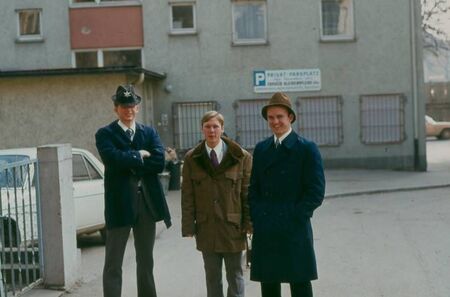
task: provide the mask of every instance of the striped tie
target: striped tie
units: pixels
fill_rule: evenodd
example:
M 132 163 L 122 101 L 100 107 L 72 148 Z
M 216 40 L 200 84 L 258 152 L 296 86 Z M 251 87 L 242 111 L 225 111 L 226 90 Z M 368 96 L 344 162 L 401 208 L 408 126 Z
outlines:
M 132 140 L 133 138 L 134 133 L 132 129 L 130 128 L 126 130 L 126 133 L 129 139 Z

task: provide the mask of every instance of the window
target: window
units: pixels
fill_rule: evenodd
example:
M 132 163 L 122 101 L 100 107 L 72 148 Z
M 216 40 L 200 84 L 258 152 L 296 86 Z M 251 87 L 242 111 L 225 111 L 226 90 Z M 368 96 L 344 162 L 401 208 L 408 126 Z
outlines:
M 321 40 L 350 40 L 354 39 L 353 14 L 353 0 L 321 0 L 321 18 L 322 22 L 321 33 Z
M 81 155 L 77 154 L 73 154 L 73 161 L 72 165 L 73 173 L 73 181 L 79 181 L 88 180 L 90 179 L 89 174 L 89 173 L 85 164 L 84 158 Z
M 43 39 L 42 32 L 41 19 L 41 15 L 42 11 L 39 9 L 28 9 L 24 10 L 17 10 L 18 24 L 18 41 L 34 41 Z
M 171 33 L 176 34 L 191 34 L 196 32 L 195 13 L 195 5 L 187 3 L 173 3 L 169 5 L 171 6 L 170 12 L 171 24 L 170 29 Z
M 236 139 L 244 148 L 249 149 L 254 148 L 257 142 L 272 135 L 271 129 L 269 128 L 268 124 L 261 115 L 261 108 L 268 103 L 268 99 L 255 99 L 253 100 L 238 100 L 234 105 L 236 117 Z
M 73 5 L 74 4 L 83 3 L 93 3 L 97 4 L 101 3 L 116 2 L 128 2 L 132 3 L 137 2 L 141 2 L 141 0 L 72 0 Z
M 233 44 L 265 44 L 267 41 L 266 7 L 266 1 L 236 1 L 232 3 L 233 31 Z
M 0 158 L 0 167 L 2 168 L 0 171 L 0 189 L 3 188 L 14 187 L 19 188 L 25 186 L 27 181 L 27 177 L 30 173 L 30 164 L 20 165 L 10 165 L 8 164 L 19 162 L 24 163 L 30 160 L 29 156 L 19 155 L 2 155 Z
M 362 143 L 367 144 L 396 143 L 402 142 L 405 138 L 404 107 L 404 96 L 399 94 L 389 94 L 387 95 L 365 95 L 360 97 L 361 129 L 361 139 Z
M 118 66 L 133 66 L 142 67 L 142 58 L 141 49 L 130 49 L 128 50 L 106 50 L 84 51 L 80 51 L 74 52 L 73 56 L 74 62 L 74 67 L 79 68 L 99 67 Z
M 337 146 L 341 144 L 343 140 L 342 109 L 342 98 L 339 96 L 322 96 L 318 97 L 309 97 L 299 98 L 297 106 L 298 121 L 299 131 L 302 136 L 314 141 L 317 145 L 326 146 Z
M 97 179 L 101 179 L 101 175 L 98 172 L 93 166 L 93 165 L 88 162 L 82 155 L 78 154 L 73 154 L 72 157 L 73 181 L 81 181 Z
M 87 166 L 90 177 L 93 180 L 98 179 L 102 179 L 101 175 L 100 174 L 91 163 L 90 161 L 85 158 L 84 159 L 85 161 Z
M 76 63 L 76 67 L 78 68 L 82 68 L 97 67 L 98 63 L 97 54 L 97 52 L 76 52 L 75 55 Z
M 203 135 L 201 129 L 201 119 L 206 111 L 217 110 L 218 106 L 217 102 L 211 101 L 205 102 L 196 102 L 174 103 L 172 106 L 172 110 L 174 125 L 174 142 L 177 149 L 184 150 L 190 149 L 203 139 Z
M 105 67 L 108 66 L 141 66 L 141 50 L 122 50 L 118 51 L 104 51 L 103 54 L 103 64 Z

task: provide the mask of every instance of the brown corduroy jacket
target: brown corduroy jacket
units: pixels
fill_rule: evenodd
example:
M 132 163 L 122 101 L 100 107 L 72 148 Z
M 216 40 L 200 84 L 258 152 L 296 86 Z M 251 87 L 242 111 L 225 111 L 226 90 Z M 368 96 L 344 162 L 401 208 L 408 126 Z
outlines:
M 251 229 L 248 200 L 247 199 L 248 189 L 252 163 L 252 156 L 235 142 L 223 136 L 227 149 L 220 165 L 216 168 L 212 167 L 205 145 L 205 140 L 186 154 L 183 167 L 182 198 L 182 236 L 195 236 L 198 250 L 209 252 L 237 252 L 245 249 L 245 241 L 246 231 Z

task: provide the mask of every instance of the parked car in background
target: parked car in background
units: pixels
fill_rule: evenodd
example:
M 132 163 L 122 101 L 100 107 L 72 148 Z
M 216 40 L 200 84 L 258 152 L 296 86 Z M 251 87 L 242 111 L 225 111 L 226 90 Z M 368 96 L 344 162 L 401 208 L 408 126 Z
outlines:
M 2 243 L 15 246 L 24 241 L 30 240 L 35 241 L 37 232 L 36 191 L 36 175 L 34 166 L 22 167 L 18 170 L 0 170 L 1 210 L 0 219 L 2 230 L 1 235 Z M 91 153 L 85 149 L 72 148 L 73 196 L 75 209 L 76 235 L 87 234 L 100 231 L 103 241 L 105 237 L 104 204 L 104 165 Z M 0 150 L 0 166 L 15 162 L 26 162 L 37 158 L 37 148 L 21 148 L 17 149 Z M 11 230 L 15 228 L 19 230 Z
M 450 122 L 442 121 L 443 122 L 437 121 L 436 121 L 431 117 L 427 115 L 425 116 L 426 132 L 426 136 L 434 136 L 438 138 L 439 139 L 450 139 Z

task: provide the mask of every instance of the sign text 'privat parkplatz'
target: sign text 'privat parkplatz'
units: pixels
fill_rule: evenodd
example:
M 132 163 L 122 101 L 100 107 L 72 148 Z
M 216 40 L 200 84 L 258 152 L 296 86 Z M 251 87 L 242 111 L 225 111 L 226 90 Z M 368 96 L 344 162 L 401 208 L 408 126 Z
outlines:
M 254 93 L 268 93 L 280 91 L 285 92 L 319 91 L 321 88 L 321 76 L 320 69 L 290 69 L 286 70 L 257 70 L 253 71 L 253 77 Z

